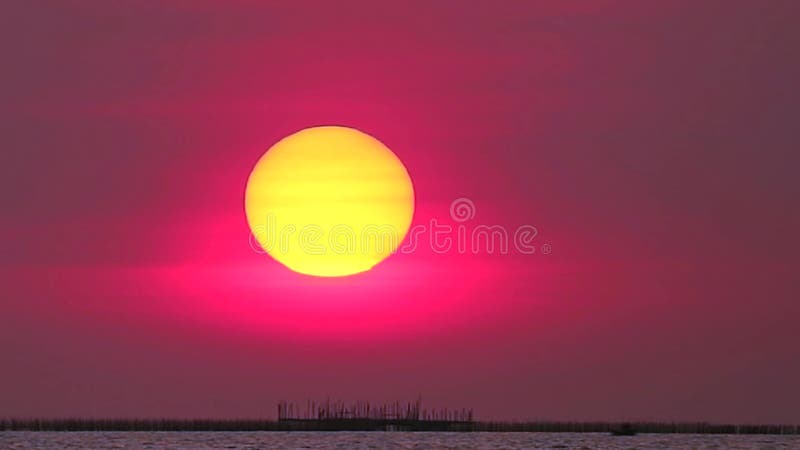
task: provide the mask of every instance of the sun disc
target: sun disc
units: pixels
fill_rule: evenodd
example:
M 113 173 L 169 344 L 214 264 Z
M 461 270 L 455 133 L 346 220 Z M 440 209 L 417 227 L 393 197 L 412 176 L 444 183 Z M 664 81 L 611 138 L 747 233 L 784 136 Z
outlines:
M 245 192 L 245 212 L 253 236 L 262 249 L 291 270 L 304 274 L 331 277 L 349 275 L 369 270 L 396 250 L 408 231 L 414 211 L 414 194 L 412 182 L 406 168 L 396 155 L 380 141 L 356 129 L 338 126 L 321 126 L 301 130 L 277 142 L 258 160 L 249 177 Z

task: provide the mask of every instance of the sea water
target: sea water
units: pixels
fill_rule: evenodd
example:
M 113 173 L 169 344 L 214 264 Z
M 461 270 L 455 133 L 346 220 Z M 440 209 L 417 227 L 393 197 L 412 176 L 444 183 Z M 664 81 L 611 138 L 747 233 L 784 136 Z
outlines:
M 508 433 L 384 432 L 0 432 L 0 449 L 57 449 L 80 448 L 105 449 L 361 449 L 612 449 L 800 449 L 800 435 L 732 435 L 644 434 L 618 437 L 599 433 Z

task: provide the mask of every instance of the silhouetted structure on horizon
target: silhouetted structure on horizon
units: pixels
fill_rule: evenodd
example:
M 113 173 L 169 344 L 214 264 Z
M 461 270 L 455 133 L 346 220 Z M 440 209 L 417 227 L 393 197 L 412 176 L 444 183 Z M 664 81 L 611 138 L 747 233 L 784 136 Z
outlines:
M 440 420 L 458 422 L 473 422 L 473 409 L 450 409 L 446 408 L 434 409 L 422 409 L 421 398 L 413 402 L 402 403 L 398 402 L 374 405 L 369 402 L 358 402 L 347 404 L 341 401 L 333 401 L 327 400 L 323 403 L 308 401 L 304 409 L 296 404 L 284 401 L 277 404 L 278 421 L 297 420 L 335 420 L 358 419 L 404 420 L 433 421 Z
M 402 403 L 398 402 L 375 405 L 368 402 L 357 402 L 349 404 L 339 401 L 327 401 L 320 403 L 308 401 L 303 409 L 294 403 L 280 402 L 277 407 L 279 422 L 301 429 L 332 430 L 392 430 L 415 431 L 466 431 L 472 428 L 473 414 L 472 409 L 426 409 L 421 407 L 421 399 L 414 402 Z

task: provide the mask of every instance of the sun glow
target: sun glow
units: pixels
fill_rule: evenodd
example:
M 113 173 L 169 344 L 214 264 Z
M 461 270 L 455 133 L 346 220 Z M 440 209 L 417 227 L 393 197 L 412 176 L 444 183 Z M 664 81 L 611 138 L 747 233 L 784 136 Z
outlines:
M 408 231 L 414 211 L 414 194 L 412 182 L 404 165 L 391 150 L 375 138 L 355 129 L 337 126 L 322 126 L 304 129 L 277 142 L 257 162 L 248 180 L 245 193 L 245 211 L 252 234 L 262 249 L 290 269 L 303 274 L 332 277 L 349 275 L 369 270 L 396 250 Z

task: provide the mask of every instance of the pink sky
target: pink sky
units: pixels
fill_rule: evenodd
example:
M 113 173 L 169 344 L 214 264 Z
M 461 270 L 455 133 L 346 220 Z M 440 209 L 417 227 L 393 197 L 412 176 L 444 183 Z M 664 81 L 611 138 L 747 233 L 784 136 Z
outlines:
M 0 416 L 273 417 L 277 401 L 333 398 L 378 401 L 422 398 L 429 406 L 472 407 L 480 419 L 700 420 L 743 422 L 798 422 L 800 361 L 797 357 L 798 282 L 797 79 L 798 8 L 793 1 L 678 1 L 646 4 L 632 0 L 533 2 L 500 2 L 304 2 L 172 2 L 145 4 L 100 2 L 9 2 L 0 7 L 3 65 L 0 87 L 1 198 L 0 295 Z M 277 140 L 304 127 L 326 124 L 354 126 L 380 139 L 403 160 L 414 182 L 417 200 L 416 224 L 449 219 L 449 202 L 465 196 L 475 202 L 477 215 L 470 225 L 537 226 L 537 243 L 551 245 L 550 255 L 439 255 L 426 249 L 393 256 L 369 273 L 328 281 L 298 275 L 250 249 L 242 204 L 244 184 L 255 161 Z

